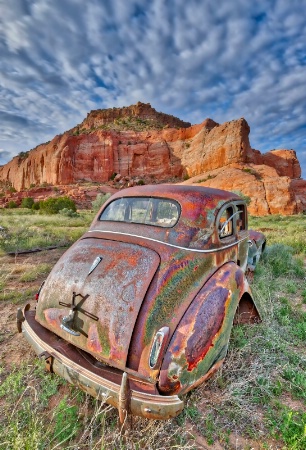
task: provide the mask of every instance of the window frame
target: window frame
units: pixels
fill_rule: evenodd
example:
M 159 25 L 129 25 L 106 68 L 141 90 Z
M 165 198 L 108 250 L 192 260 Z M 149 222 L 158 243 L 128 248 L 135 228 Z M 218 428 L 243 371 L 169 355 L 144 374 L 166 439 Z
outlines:
M 123 196 L 125 197 L 120 197 L 113 200 L 104 207 L 99 216 L 98 219 L 99 222 L 108 222 L 122 224 L 140 225 L 151 226 L 160 228 L 165 229 L 169 229 L 175 227 L 179 221 L 181 216 L 181 212 L 182 208 L 178 201 L 170 198 L 154 196 Z M 123 200 L 130 200 L 128 199 L 142 200 L 146 200 L 150 201 L 151 199 L 155 200 L 159 200 L 162 202 L 169 202 L 175 205 L 177 209 L 178 215 L 177 219 L 174 224 L 169 225 L 165 226 L 164 224 L 153 223 L 147 222 L 140 222 L 128 220 L 120 220 L 102 219 L 103 214 L 112 203 Z M 128 215 L 126 210 L 124 216 Z
M 223 205 L 219 211 L 216 218 L 216 226 L 218 237 L 220 243 L 225 243 L 223 242 L 229 243 L 234 242 L 238 237 L 238 233 L 242 233 L 247 231 L 248 229 L 247 209 L 246 204 L 242 201 L 231 201 Z M 220 234 L 221 229 L 219 229 L 220 221 L 225 211 L 230 208 L 232 209 L 232 216 L 231 214 L 232 222 L 232 233 L 226 236 L 221 237 Z M 238 229 L 237 222 L 238 218 L 241 213 L 243 213 L 242 223 L 245 227 L 242 229 Z M 239 206 L 244 208 L 239 211 Z

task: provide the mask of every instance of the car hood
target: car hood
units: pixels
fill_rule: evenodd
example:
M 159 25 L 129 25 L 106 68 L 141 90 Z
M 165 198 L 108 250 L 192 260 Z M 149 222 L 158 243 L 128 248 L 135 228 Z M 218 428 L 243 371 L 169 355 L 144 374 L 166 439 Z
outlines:
M 128 351 L 135 323 L 144 298 L 154 275 L 160 263 L 160 257 L 155 251 L 135 244 L 92 238 L 86 238 L 78 241 L 65 253 L 55 266 L 46 281 L 40 294 L 36 312 L 36 320 L 41 324 L 74 345 L 89 352 L 98 359 L 121 369 L 125 368 Z M 72 320 L 64 321 L 71 313 Z

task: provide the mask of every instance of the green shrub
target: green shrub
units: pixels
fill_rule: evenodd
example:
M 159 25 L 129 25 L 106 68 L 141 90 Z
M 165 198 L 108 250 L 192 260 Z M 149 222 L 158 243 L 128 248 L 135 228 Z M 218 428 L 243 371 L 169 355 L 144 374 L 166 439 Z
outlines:
M 29 151 L 25 152 L 20 152 L 18 155 L 19 159 L 23 159 L 22 160 L 27 158 L 29 155 Z
M 71 210 L 73 209 L 64 208 L 60 210 L 59 213 L 60 214 L 67 217 L 79 217 L 79 214 L 75 211 Z
M 39 202 L 39 209 L 40 209 L 42 213 L 49 214 L 55 214 L 59 213 L 60 210 L 65 209 L 65 208 L 74 211 L 72 212 L 76 212 L 76 206 L 74 201 L 67 197 L 59 197 L 57 198 L 48 198 L 47 200 Z
M 22 208 L 26 208 L 31 209 L 33 207 L 34 203 L 34 199 L 30 197 L 26 197 L 22 199 L 21 206 Z
M 12 200 L 8 202 L 7 207 L 7 208 L 11 209 L 16 208 L 18 207 L 17 203 L 14 201 Z
M 137 183 L 137 185 L 145 185 L 145 183 L 143 179 L 140 179 Z
M 103 194 L 99 193 L 94 201 L 92 201 L 92 206 L 93 210 L 98 211 L 105 202 L 110 198 L 111 194 L 109 193 Z
M 40 202 L 34 202 L 32 206 L 32 210 L 39 210 L 40 208 Z

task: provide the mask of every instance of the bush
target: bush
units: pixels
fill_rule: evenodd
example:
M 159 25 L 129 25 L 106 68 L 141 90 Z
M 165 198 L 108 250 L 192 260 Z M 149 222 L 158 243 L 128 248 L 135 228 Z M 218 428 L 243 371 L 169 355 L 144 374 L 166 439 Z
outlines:
M 60 214 L 67 217 L 79 217 L 79 214 L 75 211 L 71 210 L 73 209 L 64 208 L 60 210 L 59 213 Z
M 7 207 L 7 208 L 11 209 L 16 208 L 18 207 L 17 203 L 14 201 L 12 200 L 8 202 Z
M 32 206 L 32 210 L 39 210 L 40 208 L 40 202 L 34 202 Z
M 59 213 L 60 210 L 65 209 L 65 208 L 74 211 L 72 212 L 76 212 L 76 207 L 74 201 L 67 197 L 59 197 L 57 198 L 50 198 L 46 200 L 39 203 L 39 209 L 40 209 L 42 213 L 49 214 L 55 214 Z
M 32 209 L 32 208 L 34 204 L 34 199 L 30 197 L 27 197 L 23 198 L 21 203 L 21 207 L 24 208 Z
M 110 198 L 111 194 L 109 193 L 103 194 L 99 193 L 94 201 L 92 201 L 92 207 L 94 211 L 98 211 L 105 202 Z
M 25 152 L 20 152 L 18 155 L 19 159 L 26 159 L 29 155 L 29 151 Z

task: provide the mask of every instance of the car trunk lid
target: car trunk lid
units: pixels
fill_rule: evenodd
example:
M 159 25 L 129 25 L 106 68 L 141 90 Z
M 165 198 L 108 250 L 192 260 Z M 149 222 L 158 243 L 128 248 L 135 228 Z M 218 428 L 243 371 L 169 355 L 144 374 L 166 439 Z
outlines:
M 130 342 L 136 320 L 143 301 L 151 281 L 160 263 L 159 255 L 153 250 L 134 244 L 102 239 L 88 238 L 80 240 L 69 249 L 56 265 L 47 279 L 40 294 L 36 312 L 36 320 L 44 326 L 74 345 L 87 351 L 98 359 L 121 369 L 125 367 Z

